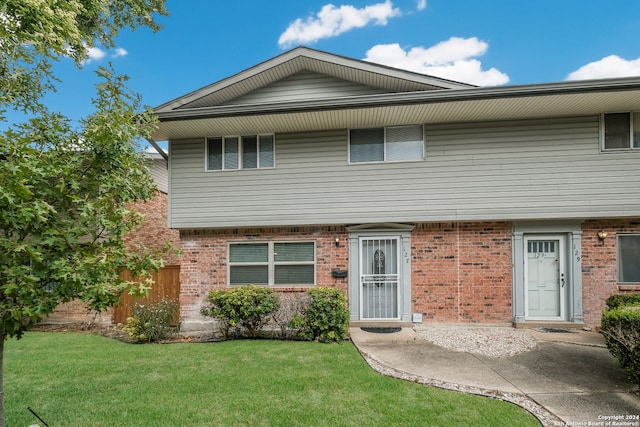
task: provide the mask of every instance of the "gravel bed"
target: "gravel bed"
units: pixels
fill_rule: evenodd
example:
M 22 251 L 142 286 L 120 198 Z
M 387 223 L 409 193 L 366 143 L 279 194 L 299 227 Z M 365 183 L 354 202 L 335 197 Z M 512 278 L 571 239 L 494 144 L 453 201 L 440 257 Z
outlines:
M 464 352 L 493 357 L 513 356 L 533 349 L 536 345 L 536 341 L 527 331 L 504 327 L 481 327 L 475 326 L 462 327 L 431 326 L 415 330 L 418 336 L 436 345 L 455 351 Z

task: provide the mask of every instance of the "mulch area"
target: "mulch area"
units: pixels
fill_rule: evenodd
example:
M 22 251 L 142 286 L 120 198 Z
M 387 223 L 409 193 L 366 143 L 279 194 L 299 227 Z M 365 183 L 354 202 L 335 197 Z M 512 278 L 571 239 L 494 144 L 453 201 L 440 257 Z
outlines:
M 120 329 L 114 326 L 107 326 L 84 323 L 70 323 L 68 324 L 40 324 L 35 326 L 32 330 L 42 332 L 68 332 L 85 333 L 99 335 L 114 339 L 128 343 L 140 343 L 132 339 L 124 332 Z M 161 343 L 188 343 L 209 342 L 214 341 L 211 336 L 189 336 L 178 335 L 158 342 Z

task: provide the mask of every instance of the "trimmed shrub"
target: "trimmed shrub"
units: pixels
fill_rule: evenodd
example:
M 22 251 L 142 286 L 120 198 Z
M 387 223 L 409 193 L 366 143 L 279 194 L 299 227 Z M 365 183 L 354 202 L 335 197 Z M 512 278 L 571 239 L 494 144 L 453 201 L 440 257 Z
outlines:
M 203 315 L 213 317 L 221 321 L 221 330 L 225 338 L 229 338 L 232 332 L 240 334 L 246 331 L 247 336 L 254 338 L 258 336 L 261 329 L 268 321 L 271 314 L 279 308 L 279 297 L 272 289 L 253 285 L 248 285 L 232 289 L 211 291 L 205 300 L 211 305 L 200 310 Z
M 635 305 L 640 305 L 640 293 L 630 293 L 626 294 L 619 294 L 610 296 L 606 301 L 606 305 L 608 309 L 612 309 L 616 308 L 620 306 Z
M 308 340 L 317 340 L 321 342 L 338 342 L 342 341 L 348 336 L 349 312 L 347 308 L 346 299 L 344 292 L 333 288 L 314 288 L 307 291 L 311 298 L 311 302 L 301 315 L 295 315 L 290 324 L 292 328 L 299 329 L 299 335 L 301 339 Z
M 619 364 L 627 373 L 631 381 L 640 386 L 640 304 L 636 305 L 620 305 L 613 309 L 604 310 L 601 321 L 601 329 L 609 349 L 612 354 L 617 360 Z
M 155 303 L 135 303 L 132 309 L 132 316 L 127 319 L 126 323 L 122 328 L 131 338 L 139 342 L 153 342 L 162 340 L 173 336 L 179 332 L 180 328 L 180 322 L 175 321 L 179 313 L 179 308 L 177 302 L 173 300 L 164 299 Z

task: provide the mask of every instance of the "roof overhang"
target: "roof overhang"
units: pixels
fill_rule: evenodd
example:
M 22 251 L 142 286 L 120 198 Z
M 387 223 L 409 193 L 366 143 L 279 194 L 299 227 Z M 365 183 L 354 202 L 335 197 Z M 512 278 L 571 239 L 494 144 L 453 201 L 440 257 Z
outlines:
M 640 77 L 497 87 L 484 87 L 378 94 L 319 100 L 310 100 L 269 104 L 235 105 L 170 110 L 164 109 L 156 113 L 160 121 L 152 137 L 156 140 L 181 139 L 207 136 L 264 133 L 280 133 L 373 126 L 507 120 L 599 114 L 605 112 L 640 110 Z

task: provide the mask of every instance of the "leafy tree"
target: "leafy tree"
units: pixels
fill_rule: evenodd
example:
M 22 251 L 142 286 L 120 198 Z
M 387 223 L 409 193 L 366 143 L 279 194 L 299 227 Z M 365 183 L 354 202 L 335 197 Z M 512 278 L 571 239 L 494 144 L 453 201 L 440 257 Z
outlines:
M 117 75 L 111 67 L 97 70 L 100 80 L 93 103 L 96 112 L 76 124 L 63 115 L 49 111 L 43 103 L 43 95 L 54 90 L 57 80 L 53 68 L 55 61 L 71 57 L 80 68 L 90 48 L 97 44 L 112 48 L 119 29 L 146 26 L 155 31 L 160 28 L 153 17 L 167 14 L 163 0 L 3 0 L 0 4 L 0 121 L 6 121 L 6 111 L 21 111 L 29 120 L 11 125 L 0 134 L 0 335 L 0 427 L 5 426 L 2 381 L 2 358 L 5 340 L 12 337 L 19 338 L 60 303 L 81 298 L 91 309 L 102 310 L 115 303 L 120 292 L 143 293 L 149 284 L 125 282 L 118 273 L 128 267 L 134 275 L 145 277 L 145 271 L 160 268 L 161 261 L 151 254 L 128 249 L 123 242 L 124 235 L 140 223 L 140 215 L 128 208 L 132 202 L 153 198 L 153 186 L 135 141 L 148 135 L 153 121 L 152 114 L 141 107 L 140 98 L 126 87 L 126 77 Z

